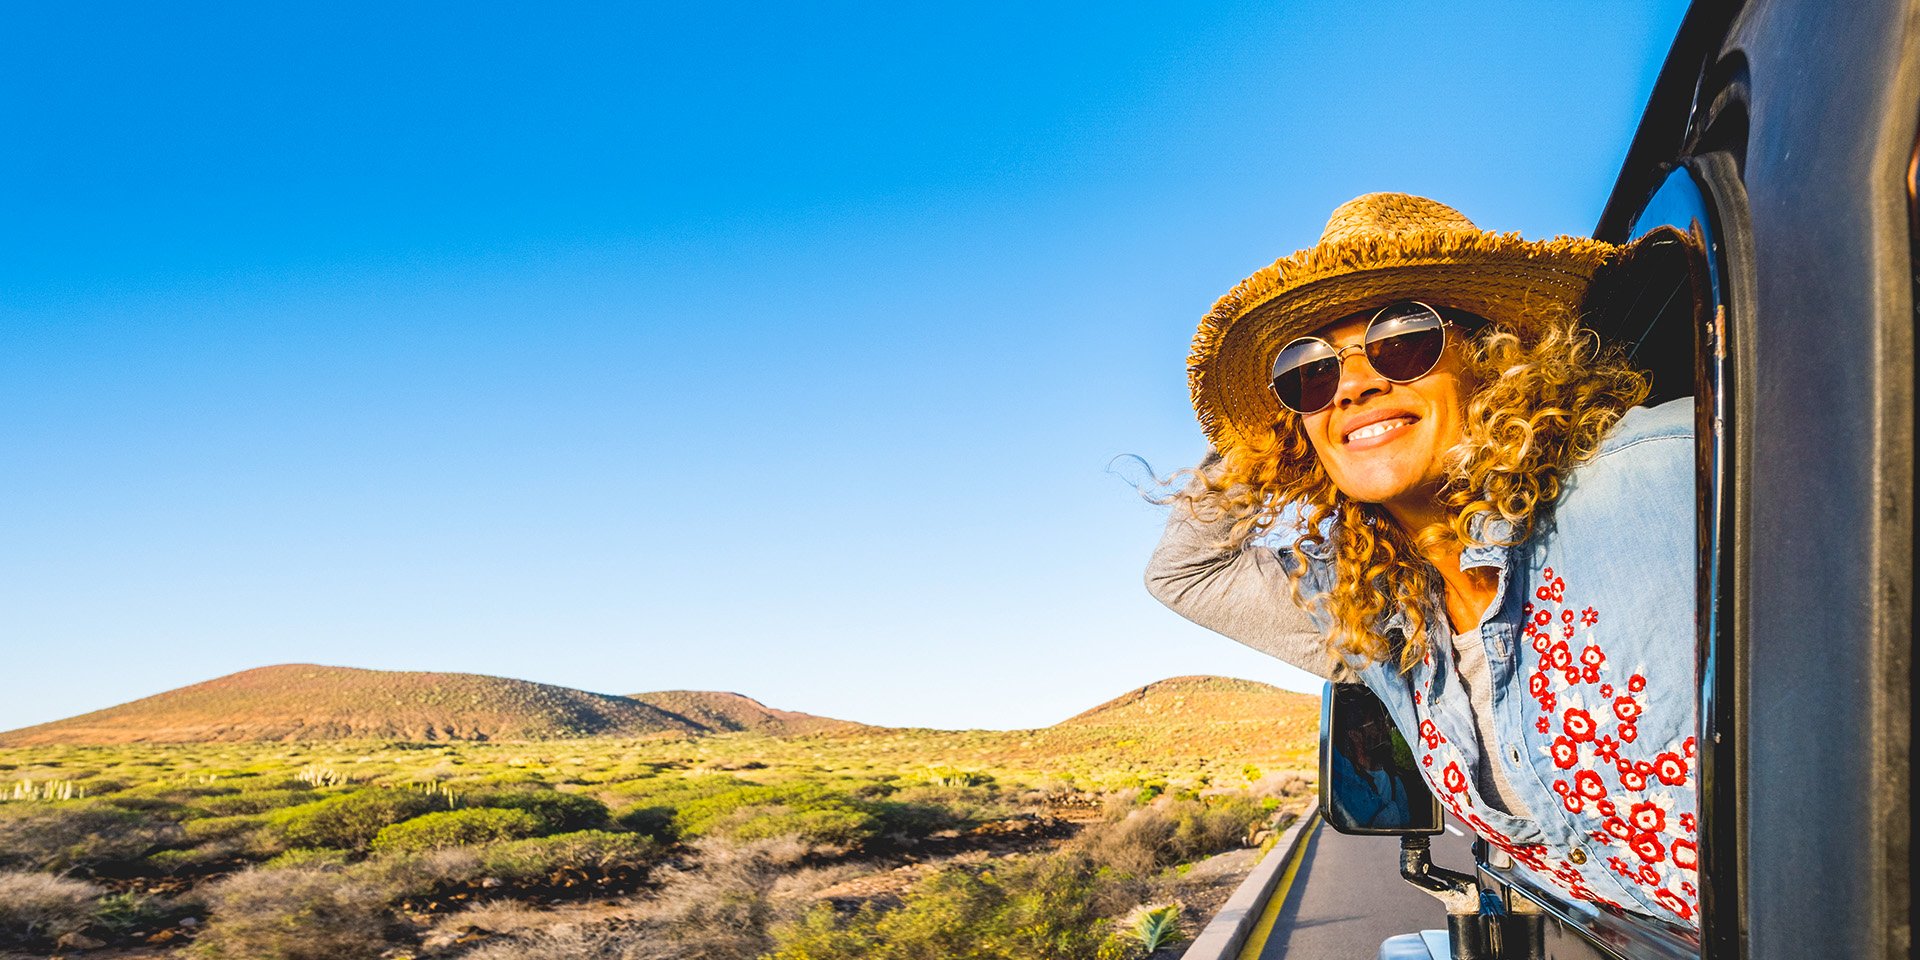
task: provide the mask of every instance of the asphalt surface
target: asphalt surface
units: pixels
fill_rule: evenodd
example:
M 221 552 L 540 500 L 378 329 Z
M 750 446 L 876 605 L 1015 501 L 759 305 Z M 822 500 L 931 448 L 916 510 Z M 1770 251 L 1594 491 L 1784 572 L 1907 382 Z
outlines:
M 1258 956 L 1264 960 L 1375 960 L 1381 941 L 1395 935 L 1446 926 L 1445 913 L 1438 900 L 1405 882 L 1398 874 L 1400 841 L 1395 837 L 1357 837 L 1341 835 L 1319 823 L 1306 843 L 1303 859 L 1285 894 L 1286 898 Z M 1471 839 L 1454 828 L 1432 839 L 1433 860 L 1437 865 L 1462 872 L 1472 872 Z

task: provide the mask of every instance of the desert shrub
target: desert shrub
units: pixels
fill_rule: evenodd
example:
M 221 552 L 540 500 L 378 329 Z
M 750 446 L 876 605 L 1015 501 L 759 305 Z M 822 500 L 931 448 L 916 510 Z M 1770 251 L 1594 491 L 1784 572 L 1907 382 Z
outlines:
M 867 804 L 822 783 L 802 782 L 769 786 L 744 786 L 686 803 L 678 808 L 673 822 L 679 835 L 689 837 L 712 835 L 741 840 L 768 839 L 791 835 L 812 843 L 855 846 L 880 833 L 881 820 L 869 811 Z
M 289 845 L 296 846 L 365 849 L 383 828 L 431 811 L 436 802 L 424 795 L 406 790 L 366 788 L 274 812 L 268 821 L 278 829 Z
M 614 818 L 615 824 L 626 830 L 662 841 L 670 841 L 676 837 L 674 818 L 676 811 L 674 807 L 662 805 L 643 805 L 625 809 Z
M 920 837 L 941 830 L 966 826 L 1008 816 L 1016 812 L 990 788 L 928 785 L 918 785 L 901 789 L 873 805 L 873 809 L 883 818 L 883 832 Z
M 746 786 L 757 786 L 754 782 L 727 775 L 703 775 L 688 777 L 652 776 L 610 784 L 597 788 L 600 795 L 608 800 L 611 805 L 622 808 L 634 804 L 674 807 L 687 802 L 723 793 Z
M 1150 876 L 1176 857 L 1171 845 L 1179 824 L 1163 804 L 1135 809 L 1123 819 L 1116 822 L 1091 825 L 1084 829 L 1071 846 L 1086 855 L 1094 862 L 1119 874 L 1136 878 Z
M 210 817 L 224 817 L 236 815 L 257 814 L 308 803 L 317 799 L 315 792 L 304 787 L 295 789 L 261 789 L 201 798 L 194 802 L 194 806 Z
M 278 854 L 261 865 L 269 869 L 304 867 L 335 869 L 347 867 L 351 859 L 350 853 L 344 850 L 321 848 L 296 848 Z
M 662 846 L 650 837 L 596 830 L 584 831 L 492 844 L 479 851 L 486 873 L 504 879 L 526 879 L 544 877 L 560 869 L 570 867 L 600 871 L 623 867 L 639 867 L 658 860 Z
M 1090 825 L 1072 844 L 1098 863 L 1128 877 L 1146 877 L 1167 866 L 1204 857 L 1243 845 L 1253 825 L 1265 820 L 1271 809 L 1258 798 L 1236 794 L 1201 800 L 1164 796 L 1145 807 L 1133 808 L 1121 821 Z
M 99 898 L 92 911 L 90 926 L 102 932 L 118 936 L 142 929 L 165 926 L 190 913 L 190 907 L 161 897 L 131 892 L 110 894 Z
M 372 841 L 371 848 L 376 851 L 412 851 L 453 847 L 530 836 L 540 831 L 542 823 L 539 818 L 523 810 L 483 808 L 469 808 L 426 814 L 382 828 Z
M 366 884 L 387 901 L 430 894 L 448 887 L 478 879 L 484 872 L 480 855 L 475 849 L 456 847 L 382 854 L 346 869 L 349 875 Z
M 0 935 L 22 940 L 49 939 L 84 928 L 92 918 L 94 903 L 105 891 L 94 884 L 48 874 L 5 871 L 0 873 Z
M 1190 861 L 1241 846 L 1254 825 L 1264 821 L 1272 808 L 1262 803 L 1261 799 L 1242 795 L 1215 797 L 1210 802 L 1186 801 L 1172 805 L 1170 812 L 1176 824 L 1171 847 L 1178 861 Z
M 287 869 L 250 869 L 209 886 L 205 894 L 211 913 L 210 921 L 195 947 L 203 956 L 228 960 L 371 960 L 387 947 L 382 935 L 388 919 L 383 893 L 371 884 L 334 868 L 299 867 Z
M 461 955 L 461 960 L 667 960 L 675 955 L 656 949 L 645 933 L 633 928 L 614 928 L 564 924 L 517 934 L 510 939 L 490 942 L 469 953 Z
M 898 910 L 880 911 L 869 907 L 850 917 L 840 918 L 828 904 L 815 907 L 800 922 L 777 929 L 774 960 L 910 960 L 934 957 L 976 960 L 1010 957 L 1045 957 L 1063 960 L 1114 960 L 1134 954 L 1134 946 L 1117 935 L 1103 886 L 1108 882 L 1098 864 L 1083 854 L 1065 853 L 1007 861 L 983 872 L 949 867 L 910 889 Z
M 988 786 L 994 784 L 995 779 L 992 775 L 978 771 L 970 771 L 948 766 L 939 766 L 930 768 L 902 778 L 903 785 L 920 784 L 942 787 L 969 787 Z
M 497 790 L 477 793 L 464 799 L 469 806 L 520 810 L 532 815 L 540 822 L 536 833 L 545 834 L 604 828 L 611 823 L 607 805 L 589 796 L 548 790 Z
M 180 843 L 185 837 L 180 825 L 165 820 L 88 801 L 52 804 L 0 804 L 0 866 L 55 871 L 90 868 L 135 861 L 156 848 Z
M 206 817 L 189 821 L 182 825 L 183 835 L 188 842 L 196 844 L 235 838 L 269 825 L 270 820 L 258 814 L 238 814 L 229 816 Z

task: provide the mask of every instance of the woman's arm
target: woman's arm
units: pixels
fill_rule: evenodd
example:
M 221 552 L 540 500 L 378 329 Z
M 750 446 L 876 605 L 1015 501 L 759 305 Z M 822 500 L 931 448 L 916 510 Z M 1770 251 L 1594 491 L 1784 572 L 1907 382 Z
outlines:
M 1228 514 L 1210 522 L 1199 520 L 1183 498 L 1176 498 L 1160 542 L 1153 553 L 1144 576 L 1148 592 L 1183 617 L 1318 676 L 1331 677 L 1334 665 L 1326 650 L 1323 632 L 1292 599 L 1292 587 L 1281 552 L 1251 543 L 1237 550 L 1223 547 L 1235 518 Z M 1207 470 L 1216 460 L 1211 456 L 1199 469 Z

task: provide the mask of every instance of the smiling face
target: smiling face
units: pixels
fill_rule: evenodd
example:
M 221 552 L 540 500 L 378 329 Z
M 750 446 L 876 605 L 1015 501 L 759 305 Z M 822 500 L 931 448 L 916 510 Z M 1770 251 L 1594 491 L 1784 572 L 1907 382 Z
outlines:
M 1377 374 L 1361 351 L 1347 351 L 1335 399 L 1324 410 L 1302 417 L 1309 441 L 1338 490 L 1355 501 L 1381 504 L 1409 531 L 1442 518 L 1437 495 L 1444 478 L 1444 455 L 1462 438 L 1465 406 L 1475 384 L 1460 355 L 1459 330 L 1449 328 L 1447 347 L 1433 370 L 1409 383 L 1396 383 Z M 1340 348 L 1362 343 L 1370 313 L 1350 316 L 1320 329 L 1315 335 Z

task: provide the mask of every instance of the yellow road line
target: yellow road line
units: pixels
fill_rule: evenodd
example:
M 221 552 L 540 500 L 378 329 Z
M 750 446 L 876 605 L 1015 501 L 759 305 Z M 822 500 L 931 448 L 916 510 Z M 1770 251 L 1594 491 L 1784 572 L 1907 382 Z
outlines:
M 1296 844 L 1292 859 L 1265 905 L 1259 918 L 1237 956 L 1237 960 L 1257 960 L 1262 952 L 1288 896 L 1291 885 L 1305 856 L 1305 850 L 1313 838 L 1311 833 Z M 1317 817 L 1309 830 L 1316 832 L 1320 829 L 1321 821 Z

